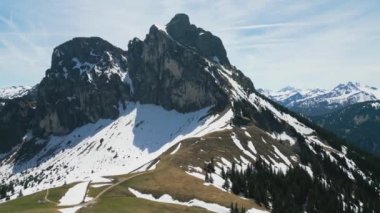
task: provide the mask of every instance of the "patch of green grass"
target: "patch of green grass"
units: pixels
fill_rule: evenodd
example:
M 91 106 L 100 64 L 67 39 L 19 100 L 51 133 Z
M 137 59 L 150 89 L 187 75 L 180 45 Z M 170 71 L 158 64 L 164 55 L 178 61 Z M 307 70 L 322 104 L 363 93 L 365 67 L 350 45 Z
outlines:
M 107 186 L 98 187 L 94 188 L 96 187 L 90 187 L 92 186 L 88 187 L 87 197 L 88 196 L 93 198 L 95 197 L 102 191 L 108 187 L 112 185 L 105 185 Z
M 45 194 L 47 190 L 39 192 L 38 192 L 34 194 L 26 196 L 1 204 L 0 205 L 0 212 L 9 213 L 13 212 L 22 213 L 45 213 L 58 212 L 58 211 L 55 205 L 50 203 L 41 203 L 44 199 Z

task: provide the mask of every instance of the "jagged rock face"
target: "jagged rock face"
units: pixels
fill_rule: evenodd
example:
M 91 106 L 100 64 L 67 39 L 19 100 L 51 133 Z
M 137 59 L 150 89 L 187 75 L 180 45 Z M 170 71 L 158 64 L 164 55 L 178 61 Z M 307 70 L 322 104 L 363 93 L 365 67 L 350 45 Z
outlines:
M 37 113 L 37 124 L 35 128 L 35 134 L 45 136 L 49 134 L 64 134 L 79 126 L 89 122 L 93 122 L 101 118 L 116 118 L 118 115 L 118 109 L 120 101 L 130 100 L 130 88 L 128 82 L 128 76 L 126 70 L 127 64 L 126 53 L 122 50 L 113 46 L 106 41 L 99 38 L 94 37 L 92 38 L 76 38 L 57 47 L 53 52 L 51 68 L 46 71 L 46 75 L 38 87 L 37 102 L 38 100 Z
M 0 110 L 0 136 L 1 140 L 0 145 L 0 154 L 8 152 L 12 147 L 22 142 L 23 137 L 31 126 L 35 111 L 35 102 L 34 98 L 30 95 L 24 95 L 26 96 L 15 98 L 16 99 L 7 100 L 4 105 Z
M 164 30 L 160 30 L 157 26 L 152 26 L 149 33 L 144 41 L 135 39 L 128 44 L 128 68 L 133 84 L 133 88 L 134 98 L 142 103 L 150 103 L 160 105 L 169 110 L 174 109 L 180 112 L 185 112 L 194 111 L 209 106 L 215 105 L 221 108 L 227 104 L 228 96 L 215 81 L 215 80 L 205 69 L 208 65 L 207 61 L 196 52 L 179 44 L 179 43 L 168 36 Z
M 233 86 L 229 80 L 234 79 L 243 89 L 248 94 L 254 91 L 252 82 L 234 67 L 230 65 L 223 44 L 219 38 L 206 31 L 191 24 L 186 15 L 180 14 L 174 17 L 167 26 L 167 30 L 152 26 L 144 41 L 134 39 L 128 43 L 128 51 L 124 51 L 97 37 L 85 38 L 76 38 L 61 45 L 54 49 L 51 68 L 46 71 L 46 75 L 38 87 L 36 121 L 34 129 L 35 134 L 39 136 L 47 136 L 51 134 L 66 134 L 75 128 L 87 123 L 96 121 L 101 118 L 116 118 L 119 114 L 119 104 L 128 101 L 136 101 L 146 104 L 154 104 L 159 105 L 168 110 L 175 110 L 181 112 L 191 112 L 207 107 L 212 107 L 216 110 L 221 110 L 231 103 Z
M 214 36 L 211 32 L 203 30 L 202 28 L 199 28 L 192 24 L 190 24 L 189 17 L 185 14 L 178 14 L 167 24 L 166 29 L 170 36 L 174 39 L 178 41 L 182 44 L 193 48 L 197 50 L 201 55 L 211 60 L 218 62 L 223 65 L 230 66 L 226 51 L 222 43 L 221 39 L 216 36 Z

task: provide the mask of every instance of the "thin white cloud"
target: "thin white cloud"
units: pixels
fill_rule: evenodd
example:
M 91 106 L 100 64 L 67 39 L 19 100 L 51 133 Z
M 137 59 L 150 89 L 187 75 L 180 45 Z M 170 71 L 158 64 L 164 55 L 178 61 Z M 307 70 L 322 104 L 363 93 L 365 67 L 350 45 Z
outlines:
M 232 27 L 225 30 L 245 30 L 260 29 L 273 28 L 277 28 L 282 27 L 280 28 L 287 27 L 285 28 L 292 27 L 301 27 L 310 25 L 306 23 L 305 23 L 288 22 L 284 23 L 279 23 L 265 24 L 247 25 Z

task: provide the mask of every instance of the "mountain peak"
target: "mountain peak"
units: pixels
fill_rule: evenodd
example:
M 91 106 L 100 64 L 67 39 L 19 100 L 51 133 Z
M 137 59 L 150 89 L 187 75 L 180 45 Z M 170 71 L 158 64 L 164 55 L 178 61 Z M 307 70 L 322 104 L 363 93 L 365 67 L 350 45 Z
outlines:
M 380 100 L 380 92 L 376 88 L 362 84 L 358 82 L 348 81 L 348 82 L 339 84 L 331 90 L 317 89 L 295 89 L 294 87 L 288 86 L 278 91 L 271 91 L 259 90 L 259 92 L 265 95 L 287 107 L 298 112 L 308 115 L 319 115 L 351 104 L 369 101 Z
M 348 86 L 353 87 L 359 87 L 362 85 L 360 83 L 356 82 L 349 81 L 347 84 Z
M 220 38 L 214 35 L 210 32 L 196 26 L 190 23 L 189 17 L 185 14 L 176 14 L 166 26 L 166 29 L 169 35 L 175 40 L 186 46 L 187 46 L 199 52 L 203 56 L 211 60 L 226 66 L 230 66 L 226 51 Z
M 188 15 L 183 13 L 179 13 L 175 15 L 167 25 L 178 25 L 183 26 L 190 25 L 190 20 Z
M 292 91 L 296 90 L 296 88 L 291 86 L 287 86 L 285 87 L 280 90 L 279 91 L 279 92 Z

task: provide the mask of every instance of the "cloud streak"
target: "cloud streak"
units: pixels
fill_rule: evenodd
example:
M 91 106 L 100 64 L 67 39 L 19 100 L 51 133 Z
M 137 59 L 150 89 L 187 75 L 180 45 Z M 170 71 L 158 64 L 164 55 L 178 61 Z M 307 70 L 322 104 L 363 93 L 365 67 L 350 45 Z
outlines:
M 259 29 L 276 28 L 283 28 L 296 27 L 300 27 L 307 26 L 310 24 L 304 23 L 295 23 L 287 22 L 285 23 L 280 23 L 264 24 L 248 25 L 238 26 L 227 29 L 228 30 L 246 30 Z

